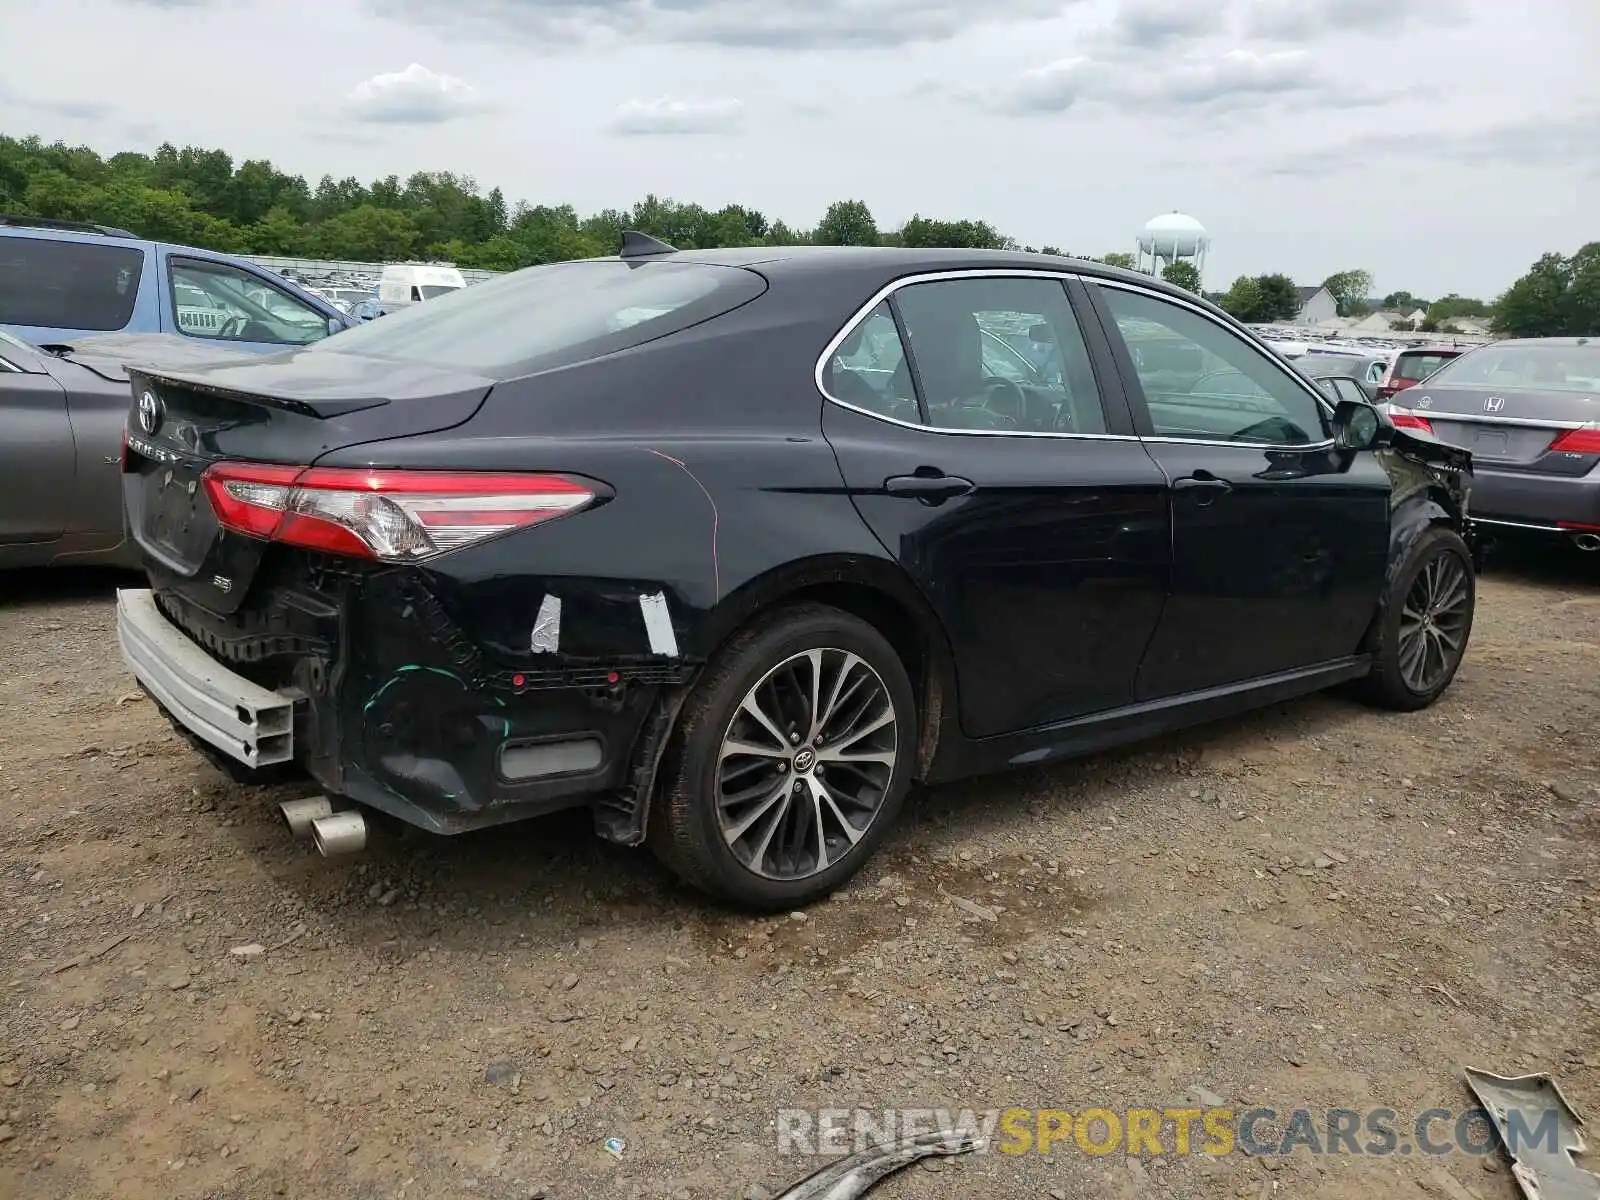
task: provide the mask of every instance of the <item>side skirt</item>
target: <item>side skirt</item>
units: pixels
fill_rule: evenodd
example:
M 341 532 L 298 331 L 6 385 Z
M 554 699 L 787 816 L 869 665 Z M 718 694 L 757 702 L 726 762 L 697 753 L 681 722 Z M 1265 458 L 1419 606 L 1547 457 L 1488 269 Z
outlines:
M 1357 655 L 1309 667 L 1180 695 L 1135 704 L 1016 734 L 975 740 L 962 737 L 947 728 L 926 782 L 940 783 L 1015 767 L 1036 765 L 1085 755 L 1238 714 L 1325 689 L 1367 675 L 1372 668 L 1369 655 Z

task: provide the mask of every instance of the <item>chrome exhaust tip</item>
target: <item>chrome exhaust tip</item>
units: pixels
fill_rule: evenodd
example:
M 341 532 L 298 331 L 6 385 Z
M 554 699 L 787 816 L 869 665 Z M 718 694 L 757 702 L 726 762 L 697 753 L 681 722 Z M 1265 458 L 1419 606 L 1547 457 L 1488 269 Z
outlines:
M 281 814 L 293 836 L 298 839 L 309 838 L 312 834 L 312 822 L 333 815 L 332 804 L 326 796 L 314 796 L 282 802 L 279 806 Z
M 1581 533 L 1573 536 L 1572 541 L 1574 546 L 1580 551 L 1589 552 L 1600 550 L 1600 534 L 1590 533 Z
M 326 858 L 356 853 L 365 847 L 367 839 L 367 826 L 364 816 L 357 810 L 349 810 L 317 818 L 311 822 L 312 837 L 318 851 Z

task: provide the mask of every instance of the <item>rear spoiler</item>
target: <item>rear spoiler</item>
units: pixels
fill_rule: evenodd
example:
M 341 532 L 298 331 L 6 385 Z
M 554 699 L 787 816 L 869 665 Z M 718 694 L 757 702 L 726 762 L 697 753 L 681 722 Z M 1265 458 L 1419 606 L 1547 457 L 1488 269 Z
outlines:
M 390 402 L 386 398 L 305 400 L 224 387 L 180 373 L 159 372 L 127 363 L 126 368 L 135 388 L 142 386 L 140 381 L 160 387 L 177 387 L 227 400 L 277 409 L 320 420 L 329 419 L 368 409 L 384 406 Z

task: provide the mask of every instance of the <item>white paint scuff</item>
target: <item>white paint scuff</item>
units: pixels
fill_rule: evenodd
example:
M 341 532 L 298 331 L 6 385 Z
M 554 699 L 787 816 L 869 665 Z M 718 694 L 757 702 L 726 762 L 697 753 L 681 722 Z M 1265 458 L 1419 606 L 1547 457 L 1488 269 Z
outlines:
M 541 603 L 531 635 L 531 650 L 535 653 L 554 653 L 559 649 L 561 614 L 561 600 L 554 595 L 546 594 Z
M 649 640 L 651 653 L 677 658 L 679 653 L 667 603 L 664 593 L 659 592 L 652 595 L 640 595 L 639 602 Z

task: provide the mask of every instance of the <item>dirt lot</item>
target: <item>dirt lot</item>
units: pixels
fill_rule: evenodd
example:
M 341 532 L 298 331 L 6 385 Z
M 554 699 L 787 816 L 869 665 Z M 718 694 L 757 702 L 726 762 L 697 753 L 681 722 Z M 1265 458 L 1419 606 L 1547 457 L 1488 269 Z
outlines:
M 114 653 L 109 575 L 7 582 L 0 613 L 0 1197 L 204 1197 L 752 1197 L 778 1191 L 821 1161 L 779 1155 L 773 1121 L 780 1107 L 1161 1107 L 1191 1095 L 1236 1106 L 1396 1108 L 1402 1133 L 1420 1109 L 1468 1107 L 1458 1067 L 1555 1072 L 1579 1110 L 1600 1111 L 1600 563 L 1521 555 L 1485 576 L 1473 644 L 1455 687 L 1433 711 L 1397 718 L 1322 696 L 1128 752 L 914 796 L 899 834 L 851 888 L 799 920 L 729 916 L 674 887 L 647 856 L 598 844 L 576 816 L 460 840 L 386 839 L 360 860 L 325 862 L 286 835 L 274 804 L 307 788 L 241 789 L 203 763 L 134 690 Z M 1500 1157 L 1093 1157 L 1067 1146 L 1050 1157 L 991 1154 L 904 1173 L 873 1193 L 884 1197 L 1279 1196 L 1509 1198 L 1516 1194 Z

